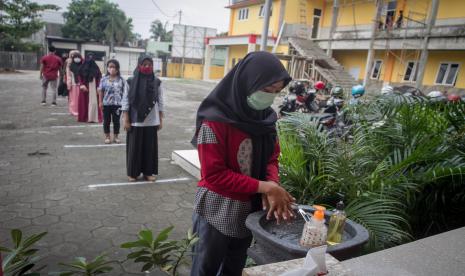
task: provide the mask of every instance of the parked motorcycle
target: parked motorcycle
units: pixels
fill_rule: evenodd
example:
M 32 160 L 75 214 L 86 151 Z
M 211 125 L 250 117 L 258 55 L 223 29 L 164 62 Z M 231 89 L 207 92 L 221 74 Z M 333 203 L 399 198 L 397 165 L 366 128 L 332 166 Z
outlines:
M 282 117 L 287 113 L 295 112 L 306 113 L 316 113 L 320 112 L 321 108 L 326 107 L 326 97 L 317 94 L 325 89 L 325 84 L 320 81 L 316 82 L 312 87 L 308 80 L 294 80 L 289 86 L 289 92 L 284 98 L 282 103 L 279 107 L 279 113 Z

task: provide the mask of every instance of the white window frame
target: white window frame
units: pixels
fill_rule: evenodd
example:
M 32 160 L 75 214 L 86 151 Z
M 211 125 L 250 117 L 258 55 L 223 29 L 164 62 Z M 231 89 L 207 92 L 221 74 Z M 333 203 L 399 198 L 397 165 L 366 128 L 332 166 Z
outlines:
M 319 19 L 319 24 L 320 25 L 316 26 L 318 28 L 317 31 L 315 38 L 318 38 L 320 33 L 321 29 L 320 27 L 322 23 L 321 20 L 323 14 L 323 10 L 318 8 L 314 8 L 313 10 L 312 21 L 312 26 L 311 35 L 313 35 L 313 30 L 315 27 L 313 24 L 316 17 L 317 18 Z M 315 10 L 320 10 L 320 15 L 316 15 L 315 12 Z M 313 39 L 313 36 L 312 37 Z
M 449 86 L 454 87 L 457 80 L 458 74 L 460 70 L 461 66 L 462 65 L 458 62 L 446 61 L 443 62 L 439 62 L 439 64 L 435 78 L 434 82 L 436 86 L 437 85 Z M 452 65 L 455 64 L 458 66 L 453 80 L 452 84 L 446 84 L 445 82 L 447 79 L 450 72 L 451 65 Z M 437 82 L 437 78 L 439 74 L 441 65 L 444 65 L 442 64 L 447 64 L 447 68 L 442 81 L 443 82 L 439 83 Z
M 265 9 L 264 5 L 261 5 L 259 9 L 259 13 L 258 17 L 260 18 L 263 18 L 264 16 Z M 273 6 L 271 6 L 270 11 L 270 18 L 272 15 Z
M 243 21 L 248 19 L 249 12 L 249 8 L 241 8 L 240 10 L 239 8 L 238 15 L 238 19 L 239 21 Z
M 373 62 L 372 69 L 370 74 L 370 78 L 373 79 L 379 80 L 379 78 L 381 74 L 383 64 L 383 60 L 381 60 L 377 59 L 379 60 L 374 60 Z M 378 74 L 376 77 L 373 77 L 374 69 L 375 71 L 375 65 L 379 62 L 380 64 Z
M 264 16 L 264 5 L 261 5 L 259 11 L 259 18 L 263 18 Z
M 416 82 L 416 78 L 414 81 L 414 79 L 416 76 L 418 70 L 419 62 L 416 60 L 408 60 L 406 63 L 406 64 L 402 80 L 404 82 Z M 409 63 L 414 63 L 412 70 L 412 71 L 408 80 L 405 79 L 405 77 L 407 73 Z

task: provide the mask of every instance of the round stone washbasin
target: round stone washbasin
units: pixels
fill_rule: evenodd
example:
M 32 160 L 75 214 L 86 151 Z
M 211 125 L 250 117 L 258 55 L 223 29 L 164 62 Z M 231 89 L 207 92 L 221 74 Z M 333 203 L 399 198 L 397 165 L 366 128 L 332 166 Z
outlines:
M 301 216 L 296 212 L 297 218 L 293 220 L 290 224 L 284 223 L 277 225 L 275 220 L 266 220 L 266 211 L 259 211 L 249 215 L 246 221 L 246 226 L 251 230 L 254 237 L 255 243 L 248 251 L 248 255 L 258 264 L 265 264 L 305 257 L 309 249 L 299 245 L 299 241 L 301 236 L 303 227 L 305 222 Z M 361 225 L 347 219 L 345 225 L 342 242 L 336 245 L 328 246 L 327 252 L 340 261 L 359 256 L 363 246 L 368 240 L 369 236 L 368 231 Z M 308 213 L 314 213 L 314 208 L 309 206 L 300 205 L 301 208 Z M 325 210 L 325 216 L 326 224 L 328 227 L 329 218 L 333 212 Z

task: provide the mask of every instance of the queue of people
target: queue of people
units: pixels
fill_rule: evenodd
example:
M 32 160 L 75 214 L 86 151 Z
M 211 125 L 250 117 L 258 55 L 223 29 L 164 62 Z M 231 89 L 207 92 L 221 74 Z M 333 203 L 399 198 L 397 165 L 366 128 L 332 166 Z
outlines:
M 46 93 L 49 85 L 51 86 L 53 99 L 52 106 L 56 106 L 57 88 L 58 81 L 66 86 L 60 85 L 60 95 L 68 97 L 68 112 L 75 117 L 78 122 L 91 123 L 103 123 L 104 144 L 121 143 L 119 136 L 120 130 L 121 113 L 124 128 L 127 132 L 126 142 L 127 160 L 127 174 L 129 182 L 136 181 L 141 174 L 148 181 L 155 181 L 158 173 L 158 138 L 157 133 L 162 127 L 164 109 L 163 104 L 163 96 L 160 80 L 153 71 L 153 60 L 148 56 L 143 56 L 139 59 L 139 63 L 134 71 L 131 87 L 121 75 L 119 62 L 115 59 L 108 60 L 106 64 L 106 74 L 103 76 L 95 60 L 93 54 L 89 54 L 84 58 L 78 50 L 72 50 L 64 61 L 55 55 L 56 49 L 51 45 L 48 54 L 41 59 L 40 77 L 42 81 L 42 105 L 46 105 Z M 111 123 L 113 123 L 113 137 L 110 131 Z

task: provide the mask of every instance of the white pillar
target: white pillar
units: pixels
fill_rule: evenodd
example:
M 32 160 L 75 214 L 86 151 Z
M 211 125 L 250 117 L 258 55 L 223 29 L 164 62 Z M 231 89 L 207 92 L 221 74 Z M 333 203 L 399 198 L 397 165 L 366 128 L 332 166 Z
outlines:
M 337 22 L 339 9 L 339 0 L 334 0 L 333 7 L 333 9 L 330 28 L 328 41 L 327 54 L 330 57 L 332 57 L 332 42 L 334 33 L 337 26 Z M 312 27 L 315 28 L 315 26 Z
M 226 54 L 224 68 L 224 76 L 226 76 L 226 75 L 229 71 L 229 67 L 230 63 L 229 58 L 230 47 L 228 47 L 230 46 L 226 47 Z
M 428 18 L 426 28 L 426 32 L 422 44 L 422 49 L 421 54 L 418 65 L 418 69 L 416 73 L 417 74 L 415 87 L 419 89 L 422 85 L 427 62 L 429 53 L 428 48 L 429 41 L 429 37 L 431 34 L 431 28 L 435 25 L 438 9 L 439 4 L 439 0 L 433 0 L 431 5 L 431 9 Z
M 256 51 L 256 45 L 257 35 L 253 34 L 251 35 L 249 35 L 248 40 L 248 46 L 247 53 L 248 53 Z
M 375 40 L 378 27 L 382 10 L 384 3 L 385 2 L 381 0 L 377 0 L 376 3 L 376 12 L 375 16 L 373 20 L 372 30 L 370 42 L 367 56 L 367 60 L 365 70 L 363 85 L 366 86 L 368 81 L 369 80 L 372 68 L 375 50 L 374 49 Z
M 204 63 L 203 70 L 203 80 L 209 80 L 210 78 L 210 70 L 213 47 L 215 46 L 208 45 L 208 41 L 207 40 L 205 47 Z
M 261 39 L 260 50 L 262 51 L 266 51 L 267 42 L 268 36 L 269 23 L 271 6 L 272 4 L 272 0 L 267 0 L 265 1 L 264 10 L 264 19 L 263 17 L 264 22 L 263 27 Z

